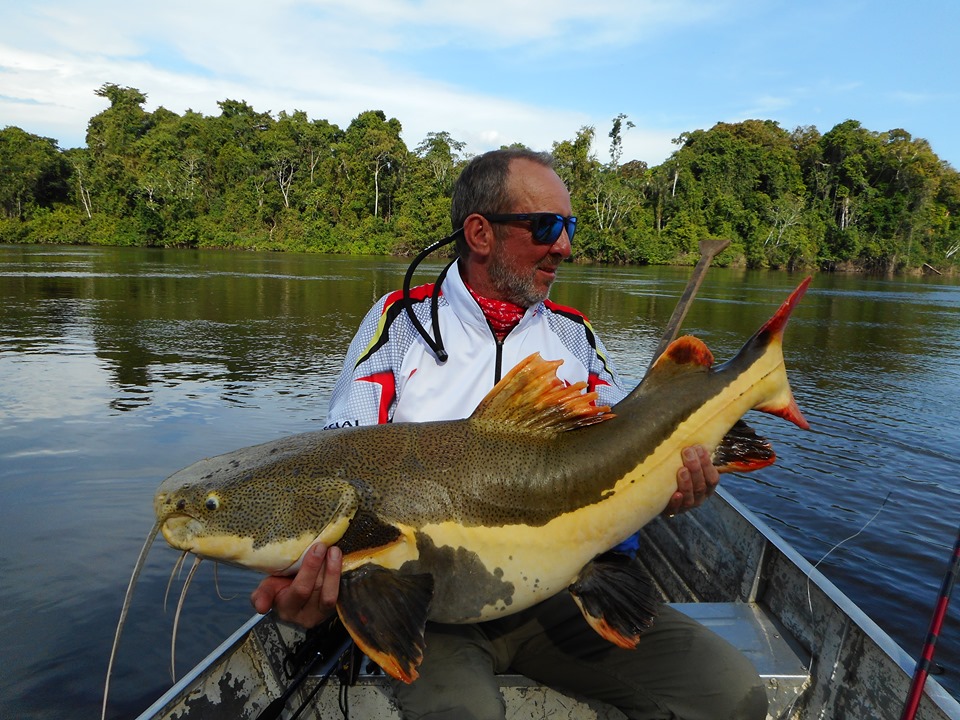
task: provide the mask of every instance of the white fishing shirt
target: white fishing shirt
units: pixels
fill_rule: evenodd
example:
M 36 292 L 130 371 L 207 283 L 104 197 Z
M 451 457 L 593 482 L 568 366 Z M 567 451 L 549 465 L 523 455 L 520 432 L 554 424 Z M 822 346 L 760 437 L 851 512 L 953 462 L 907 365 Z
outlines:
M 386 294 L 368 312 L 349 347 L 344 368 L 333 390 L 326 428 L 394 422 L 448 420 L 468 417 L 499 379 L 520 361 L 536 351 L 546 360 L 564 360 L 556 374 L 567 383 L 586 381 L 589 389 L 598 391 L 598 404 L 613 405 L 626 395 L 622 383 L 587 318 L 577 311 L 546 301 L 531 307 L 500 344 L 480 308 L 467 289 L 454 262 L 442 282 L 437 302 L 437 322 L 448 359 L 441 363 L 405 313 L 402 292 Z M 414 312 L 425 329 L 435 337 L 431 314 L 435 285 L 430 283 L 410 290 Z

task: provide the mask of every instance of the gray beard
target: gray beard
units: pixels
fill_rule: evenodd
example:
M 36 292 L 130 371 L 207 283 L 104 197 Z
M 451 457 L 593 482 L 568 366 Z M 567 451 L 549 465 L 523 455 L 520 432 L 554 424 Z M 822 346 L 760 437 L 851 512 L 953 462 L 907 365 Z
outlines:
M 535 284 L 536 268 L 532 269 L 527 276 L 520 274 L 503 262 L 501 253 L 496 251 L 492 254 L 488 271 L 492 283 L 499 293 L 508 301 L 521 307 L 527 308 L 538 304 L 547 298 L 549 292 L 549 288 L 545 291 L 539 289 Z

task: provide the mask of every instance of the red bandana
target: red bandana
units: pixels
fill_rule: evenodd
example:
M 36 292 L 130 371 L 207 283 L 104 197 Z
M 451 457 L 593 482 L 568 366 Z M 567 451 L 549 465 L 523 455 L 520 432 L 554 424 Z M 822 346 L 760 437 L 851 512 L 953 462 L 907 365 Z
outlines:
M 502 342 L 509 333 L 520 321 L 526 312 L 526 308 L 504 301 L 482 297 L 467 285 L 467 287 L 472 297 L 476 300 L 499 342 Z

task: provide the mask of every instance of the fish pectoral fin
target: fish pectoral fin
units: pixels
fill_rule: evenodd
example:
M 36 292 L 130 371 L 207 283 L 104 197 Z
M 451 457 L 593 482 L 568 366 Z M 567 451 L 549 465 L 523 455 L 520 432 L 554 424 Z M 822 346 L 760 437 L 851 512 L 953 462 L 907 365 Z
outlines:
M 416 559 L 416 542 L 411 528 L 386 521 L 374 512 L 361 508 L 354 516 L 348 529 L 337 543 L 344 555 L 344 570 L 350 570 L 373 561 L 376 565 L 398 567 L 403 561 Z M 391 563 L 389 557 L 397 554 L 396 562 Z
M 742 472 L 756 470 L 773 464 L 776 459 L 776 455 L 767 439 L 757 434 L 755 430 L 742 420 L 738 420 L 736 424 L 726 434 L 714 452 L 712 459 L 719 472 Z
M 575 582 L 568 588 L 588 623 L 604 638 L 622 648 L 635 649 L 643 631 L 651 626 L 662 601 L 649 576 L 639 562 L 626 554 L 615 552 L 606 552 L 590 561 L 581 571 Z
M 360 649 L 391 676 L 406 683 L 411 683 L 418 678 L 417 668 L 422 660 L 424 648 L 424 630 L 434 588 L 433 576 L 426 574 L 407 575 L 372 564 L 367 564 L 342 575 L 337 607 L 338 615 Z

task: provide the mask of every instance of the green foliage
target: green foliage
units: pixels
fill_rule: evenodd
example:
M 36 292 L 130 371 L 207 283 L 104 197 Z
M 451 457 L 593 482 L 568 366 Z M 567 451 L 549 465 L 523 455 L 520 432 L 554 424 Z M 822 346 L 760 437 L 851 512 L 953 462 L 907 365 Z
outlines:
M 444 131 L 431 132 L 410 151 L 403 141 L 400 122 L 378 110 L 361 111 L 345 129 L 297 110 L 272 116 L 241 100 L 223 99 L 217 116 L 144 109 L 146 93 L 107 82 L 95 92 L 110 105 L 89 120 L 86 148 L 61 151 L 56 142 L 10 126 L 0 131 L 0 242 L 119 244 L 201 248 L 246 248 L 313 252 L 411 255 L 449 232 L 450 194 L 456 177 L 466 162 L 465 145 Z M 733 241 L 717 262 L 756 268 L 851 268 L 889 272 L 929 265 L 960 270 L 960 174 L 934 154 L 928 143 L 901 129 L 873 133 L 850 119 L 822 134 L 812 126 L 787 132 L 770 120 L 750 120 L 686 132 L 674 141 L 677 149 L 658 167 L 623 159 L 623 137 L 635 126 L 622 112 L 610 121 L 608 163 L 599 162 L 592 148 L 601 138 L 592 126 L 581 127 L 573 138 L 552 143 L 557 172 L 569 188 L 579 220 L 575 259 L 613 263 L 686 264 L 696 262 L 700 239 L 723 236 Z
M 19 219 L 13 219 L 0 216 L 0 244 L 13 244 L 34 242 L 31 238 L 28 225 Z
M 59 205 L 54 208 L 38 208 L 31 216 L 29 223 L 24 224 L 29 230 L 29 241 L 57 244 L 91 244 L 91 240 L 84 216 L 77 208 L 67 205 Z
M 5 127 L 0 132 L 0 216 L 10 219 L 24 219 L 33 206 L 47 206 L 66 200 L 69 169 L 66 161 L 58 149 L 57 141 L 29 134 L 16 127 Z

